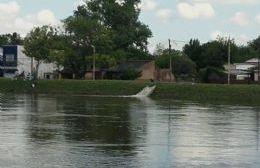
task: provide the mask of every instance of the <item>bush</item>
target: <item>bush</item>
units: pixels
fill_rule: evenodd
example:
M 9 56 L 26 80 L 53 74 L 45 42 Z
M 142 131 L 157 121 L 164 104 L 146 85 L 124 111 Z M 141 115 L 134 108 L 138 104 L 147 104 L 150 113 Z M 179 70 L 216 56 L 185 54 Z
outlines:
M 224 70 L 212 67 L 208 67 L 201 69 L 199 72 L 199 77 L 201 82 L 208 83 L 225 83 L 226 75 L 223 71 Z
M 186 56 L 177 56 L 173 58 L 173 71 L 174 75 L 178 78 L 184 78 L 195 77 L 196 73 L 196 65 L 191 59 Z
M 172 57 L 172 66 L 173 74 L 178 78 L 184 78 L 189 79 L 187 78 L 195 77 L 197 72 L 196 69 L 196 64 L 188 57 L 184 55 L 175 54 L 169 55 L 165 54 L 160 56 L 156 59 L 156 63 L 157 67 L 162 68 L 169 68 L 170 61 L 170 57 Z
M 132 67 L 131 66 L 129 67 L 124 71 L 122 73 L 120 77 L 121 80 L 134 80 L 141 76 L 141 72 L 136 70 Z

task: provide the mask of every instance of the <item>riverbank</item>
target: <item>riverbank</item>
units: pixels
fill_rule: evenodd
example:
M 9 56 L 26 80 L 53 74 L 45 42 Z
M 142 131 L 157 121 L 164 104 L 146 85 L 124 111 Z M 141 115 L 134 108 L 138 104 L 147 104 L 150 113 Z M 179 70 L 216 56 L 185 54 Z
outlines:
M 35 88 L 31 87 L 31 81 L 24 81 L 4 79 L 0 79 L 0 93 L 28 93 L 51 94 L 73 94 L 96 95 L 134 95 L 147 85 L 150 82 L 132 81 L 98 81 L 54 80 L 42 80 L 37 83 Z M 203 102 L 228 102 L 240 104 L 240 103 L 245 104 L 260 104 L 260 85 L 233 85 L 229 86 L 225 85 L 203 84 L 182 84 L 162 83 L 158 83 L 155 91 L 152 95 L 152 98 L 157 99 L 166 99 L 187 100 Z
M 13 80 L 5 79 L 0 79 L 0 92 L 5 93 L 28 93 L 51 94 L 74 94 L 97 95 L 131 95 L 135 94 L 140 90 L 148 84 L 145 82 L 123 81 L 106 81 L 108 80 L 100 81 L 96 81 L 74 80 L 39 80 L 36 84 L 35 88 L 31 87 L 32 81 Z
M 228 104 L 249 105 L 260 105 L 260 85 L 233 85 L 227 86 L 229 85 L 215 84 L 193 84 L 195 85 L 189 84 L 159 84 L 153 95 L 155 99 L 172 98 L 179 100 L 187 100 L 199 102 L 223 104 Z

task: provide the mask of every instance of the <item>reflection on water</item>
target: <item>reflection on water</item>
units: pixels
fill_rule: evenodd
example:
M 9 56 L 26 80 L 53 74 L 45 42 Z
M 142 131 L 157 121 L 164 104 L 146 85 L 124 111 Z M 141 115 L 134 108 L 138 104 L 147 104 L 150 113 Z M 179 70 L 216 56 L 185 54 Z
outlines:
M 155 101 L 147 98 L 142 99 L 130 98 L 111 98 L 71 96 L 29 95 L 0 95 L 0 167 L 14 168 L 18 167 L 27 168 L 41 167 L 45 168 L 56 167 L 148 167 L 260 167 L 260 151 L 259 147 L 260 125 L 259 107 L 218 105 L 203 105 L 194 103 L 168 100 L 159 100 Z

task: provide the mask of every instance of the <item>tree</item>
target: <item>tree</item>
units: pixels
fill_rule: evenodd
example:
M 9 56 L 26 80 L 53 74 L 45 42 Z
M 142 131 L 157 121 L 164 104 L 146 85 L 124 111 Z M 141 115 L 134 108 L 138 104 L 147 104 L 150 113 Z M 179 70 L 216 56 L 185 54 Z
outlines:
M 158 43 L 155 48 L 155 50 L 153 54 L 153 55 L 157 57 L 163 54 L 165 50 L 165 48 L 163 44 L 162 43 Z
M 19 34 L 15 32 L 11 34 L 6 34 L 0 35 L 0 46 L 5 45 L 19 45 L 23 44 L 23 40 Z
M 237 46 L 237 52 L 235 54 L 231 54 L 231 61 L 234 63 L 242 63 L 252 58 L 256 58 L 258 54 L 257 55 L 257 50 L 256 50 L 253 48 L 247 45 L 248 46 Z M 231 53 L 233 51 L 232 47 L 231 49 Z
M 96 64 L 96 68 L 105 69 L 109 68 L 116 65 L 116 61 L 115 58 L 111 57 L 112 56 L 104 55 L 96 54 L 95 56 Z M 87 60 L 88 63 L 91 63 L 90 67 L 91 65 L 92 67 L 92 63 L 93 57 L 95 55 L 93 55 L 87 58 Z
M 84 77 L 86 70 L 91 68 L 86 66 L 89 64 L 86 61 L 89 56 L 93 55 L 93 47 L 94 45 L 99 54 L 108 54 L 112 49 L 112 44 L 111 40 L 112 33 L 99 22 L 93 14 L 89 12 L 86 6 L 79 6 L 72 16 L 67 18 L 63 21 L 65 30 L 65 34 L 64 40 L 65 38 L 64 46 L 67 46 L 64 48 L 66 55 L 65 63 L 65 68 L 70 71 L 74 74 L 76 78 L 80 78 Z
M 196 64 L 188 57 L 184 55 L 183 56 L 179 56 L 173 57 L 173 71 L 175 76 L 177 77 L 184 78 L 195 77 L 197 72 L 196 71 Z
M 259 60 L 260 50 L 260 35 L 259 37 L 255 39 L 248 43 L 248 47 L 252 50 L 249 51 L 251 51 L 251 55 L 254 55 L 253 57 L 257 57 Z M 253 51 L 253 54 L 252 53 Z
M 173 66 L 172 71 L 176 77 L 181 77 L 179 78 L 186 77 L 194 77 L 196 74 L 196 64 L 188 57 L 179 51 L 173 51 L 172 54 L 163 54 L 157 57 L 156 59 L 156 63 L 157 67 L 162 68 L 170 68 L 170 61 L 172 58 L 172 64 Z
M 98 55 L 110 57 L 105 60 L 109 60 L 116 59 L 117 63 L 130 59 L 149 59 L 149 55 L 147 50 L 148 38 L 151 37 L 151 32 L 148 27 L 139 21 L 138 19 L 140 11 L 137 7 L 140 1 L 138 0 L 126 0 L 120 4 L 113 0 L 92 0 L 88 1 L 85 1 L 85 4 L 80 6 L 74 11 L 73 15 L 67 18 L 63 21 L 64 25 L 66 42 L 65 43 L 67 47 L 64 48 L 66 54 L 64 64 L 66 69 L 76 75 L 76 78 L 83 78 L 86 70 L 91 68 L 92 64 L 89 59 L 93 54 L 93 47 L 94 45 Z
M 34 59 L 36 62 L 36 68 L 34 74 L 34 78 L 37 79 L 38 77 L 38 73 L 39 67 L 42 62 L 51 62 L 50 55 L 53 42 L 53 36 L 54 38 L 56 32 L 55 29 L 49 26 L 43 26 L 41 27 L 37 27 L 30 31 L 27 35 L 24 40 L 24 53 L 29 57 L 34 58 Z
M 102 24 L 113 32 L 113 36 L 112 40 L 114 44 L 114 50 L 122 50 L 130 54 L 132 49 L 137 49 L 141 51 L 147 51 L 147 47 L 148 43 L 147 39 L 151 37 L 152 33 L 148 27 L 148 26 L 144 24 L 138 20 L 140 12 L 140 10 L 138 7 L 140 0 L 125 0 L 119 4 L 116 0 L 92 0 L 87 2 L 87 6 L 90 12 L 97 17 Z M 131 54 L 127 57 L 134 57 Z
M 218 41 L 212 41 L 207 43 L 206 43 L 202 45 L 203 51 L 201 56 L 200 67 L 200 68 L 204 68 L 209 66 L 219 68 L 223 68 L 224 63 L 227 62 L 227 57 L 228 49 L 227 45 L 225 45 L 221 43 Z
M 203 60 L 202 55 L 202 47 L 199 40 L 197 39 L 191 39 L 189 42 L 189 44 L 186 44 L 183 48 L 183 50 L 184 54 L 188 56 L 191 60 L 195 62 L 198 68 L 200 68 L 204 66 L 202 63 L 202 58 Z
M 254 50 L 259 51 L 260 51 L 260 35 L 259 37 L 253 40 L 248 43 L 250 48 L 251 46 Z

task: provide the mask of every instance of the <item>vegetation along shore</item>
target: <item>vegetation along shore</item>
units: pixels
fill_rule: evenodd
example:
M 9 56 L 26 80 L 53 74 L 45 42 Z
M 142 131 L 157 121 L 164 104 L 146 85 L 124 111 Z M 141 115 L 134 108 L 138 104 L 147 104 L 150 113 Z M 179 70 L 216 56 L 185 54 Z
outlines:
M 10 93 L 47 94 L 68 94 L 91 95 L 134 95 L 147 85 L 149 84 L 149 82 L 137 81 L 121 81 L 113 80 L 95 81 L 73 80 L 41 80 L 37 83 L 35 88 L 31 88 L 31 82 L 29 81 L 16 80 L 4 79 L 0 79 L 0 93 Z M 162 99 L 189 100 L 203 102 L 229 102 L 239 104 L 260 104 L 259 100 L 260 98 L 260 85 L 233 85 L 203 84 L 184 84 L 162 83 L 157 83 L 157 87 L 151 97 L 155 99 L 159 98 Z

